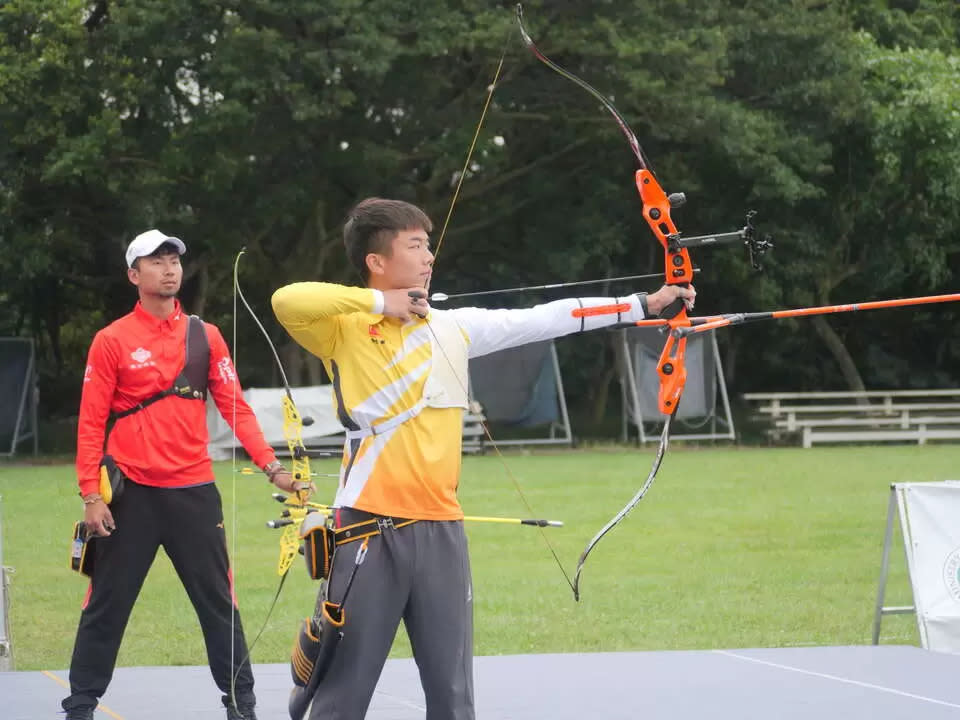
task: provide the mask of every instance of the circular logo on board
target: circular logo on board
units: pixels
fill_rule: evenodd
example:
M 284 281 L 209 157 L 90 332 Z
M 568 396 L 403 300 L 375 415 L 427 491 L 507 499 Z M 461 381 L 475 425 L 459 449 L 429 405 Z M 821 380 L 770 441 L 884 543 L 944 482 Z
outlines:
M 960 548 L 957 548 L 947 556 L 944 566 L 944 579 L 948 592 L 953 599 L 960 602 Z

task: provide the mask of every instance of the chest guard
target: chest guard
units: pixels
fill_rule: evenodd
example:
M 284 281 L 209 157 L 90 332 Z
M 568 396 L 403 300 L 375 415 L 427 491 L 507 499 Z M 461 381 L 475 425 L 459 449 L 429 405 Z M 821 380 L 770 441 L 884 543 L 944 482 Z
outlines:
M 440 408 L 457 407 L 468 410 L 468 343 L 461 328 L 450 314 L 443 311 L 432 310 L 428 321 L 431 329 L 432 359 L 432 366 L 424 386 L 423 401 L 427 407 Z

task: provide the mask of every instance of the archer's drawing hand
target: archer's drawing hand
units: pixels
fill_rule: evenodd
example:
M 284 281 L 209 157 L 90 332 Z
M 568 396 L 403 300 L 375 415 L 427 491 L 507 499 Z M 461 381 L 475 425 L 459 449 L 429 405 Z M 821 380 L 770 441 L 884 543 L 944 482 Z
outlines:
M 427 302 L 427 291 L 421 287 L 412 287 L 412 288 L 383 291 L 384 301 L 383 314 L 388 317 L 392 317 L 407 321 L 414 316 L 421 318 L 425 317 L 429 311 L 429 306 Z

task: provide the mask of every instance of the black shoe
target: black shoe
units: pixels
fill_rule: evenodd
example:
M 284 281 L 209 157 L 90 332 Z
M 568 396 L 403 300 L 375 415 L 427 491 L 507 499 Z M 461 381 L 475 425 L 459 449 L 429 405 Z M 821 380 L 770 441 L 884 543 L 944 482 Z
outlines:
M 251 703 L 241 703 L 235 707 L 232 705 L 226 705 L 226 712 L 227 720 L 257 720 L 255 709 L 255 705 Z
M 93 720 L 94 712 L 95 708 L 87 706 L 88 707 L 79 707 L 68 710 L 65 715 L 65 720 Z

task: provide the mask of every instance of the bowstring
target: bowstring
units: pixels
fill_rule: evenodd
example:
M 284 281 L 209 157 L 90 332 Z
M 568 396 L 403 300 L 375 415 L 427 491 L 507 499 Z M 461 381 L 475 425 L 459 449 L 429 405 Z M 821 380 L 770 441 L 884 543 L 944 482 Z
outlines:
M 479 121 L 476 127 L 462 168 L 460 172 L 454 192 L 444 220 L 434 253 L 434 263 L 438 256 L 465 178 L 469 169 L 473 154 L 498 82 L 507 52 L 510 34 L 508 31 L 505 36 L 500 58 L 492 80 L 489 85 L 486 98 Z
M 234 269 L 234 295 L 233 299 L 234 319 L 234 345 L 237 340 L 237 298 L 241 301 L 266 339 L 275 359 L 283 381 L 287 397 L 294 406 L 292 394 L 283 365 L 280 361 L 279 355 L 266 329 L 250 305 L 240 288 L 238 274 L 240 257 L 247 253 L 244 247 L 236 257 Z M 251 659 L 254 648 L 265 631 L 283 589 L 290 567 L 282 575 L 276 591 L 268 607 L 265 618 L 253 640 L 248 646 L 246 653 L 239 667 L 235 667 L 234 660 L 233 618 L 237 613 L 231 615 L 231 701 L 236 708 L 235 691 L 235 683 L 244 662 Z M 234 513 L 236 513 L 236 438 L 234 434 L 233 453 L 233 493 Z M 233 414 L 236 421 L 236 394 L 239 381 L 237 372 L 234 388 L 234 401 Z M 284 431 L 286 436 L 288 417 L 284 412 Z M 233 536 L 234 553 L 236 553 L 237 532 Z M 296 461 L 291 447 L 291 462 Z M 236 354 L 234 349 L 234 365 L 236 369 Z
M 510 36 L 509 31 L 505 36 L 503 48 L 492 80 L 489 86 L 483 109 L 475 130 L 449 206 L 444 220 L 434 253 L 434 267 L 449 225 L 481 131 L 487 115 L 503 66 Z M 494 438 L 486 421 L 482 420 L 480 424 L 506 474 L 510 479 L 530 516 L 537 516 Z M 469 398 L 469 390 L 464 385 L 451 360 L 426 316 L 424 320 L 434 340 L 435 347 L 439 348 L 446 362 L 450 366 L 465 397 Z M 574 584 L 559 558 L 558 554 L 543 528 L 538 525 L 538 530 L 569 587 L 575 592 Z M 428 291 L 425 282 L 424 291 Z
M 236 593 L 235 586 L 237 577 L 236 568 L 238 533 L 238 518 L 236 485 L 237 469 L 237 439 L 234 432 L 231 447 L 231 520 L 232 536 L 230 544 L 230 564 L 233 569 L 232 577 L 234 586 L 231 590 L 230 649 L 231 662 L 230 681 L 230 702 L 236 709 L 236 680 L 240 670 L 235 661 L 236 653 L 236 622 L 237 610 L 234 603 Z M 238 360 L 238 309 L 237 300 L 239 259 L 243 253 L 242 249 L 235 259 L 233 276 L 232 321 L 232 353 L 234 368 L 234 379 L 232 397 L 232 427 L 236 427 L 237 413 L 237 396 L 239 381 Z
M 519 482 L 511 470 L 502 451 L 493 436 L 485 419 L 479 421 L 486 437 L 489 441 L 506 475 L 510 478 L 530 517 L 538 517 L 527 498 Z M 572 580 L 560 561 L 559 556 L 547 535 L 543 527 L 538 525 L 537 529 L 570 588 L 576 596 L 577 591 Z M 424 318 L 430 332 L 448 365 L 454 370 L 453 374 L 465 396 L 469 397 L 468 389 L 463 384 L 451 360 L 439 340 L 429 321 Z

